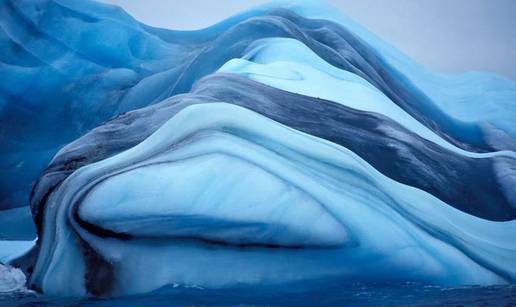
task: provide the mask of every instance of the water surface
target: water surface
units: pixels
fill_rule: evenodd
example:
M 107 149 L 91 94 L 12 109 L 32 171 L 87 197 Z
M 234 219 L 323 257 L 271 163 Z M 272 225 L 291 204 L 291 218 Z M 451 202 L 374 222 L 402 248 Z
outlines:
M 117 298 L 96 298 L 82 299 L 49 297 L 31 292 L 21 292 L 6 294 L 0 294 L 0 306 L 60 306 L 64 305 L 73 306 L 79 305 L 96 306 L 230 306 L 238 305 L 245 306 L 509 306 L 516 305 L 516 285 L 508 286 L 489 286 L 445 287 L 412 283 L 394 284 L 356 284 L 326 286 L 322 284 L 312 286 L 308 289 L 301 287 L 277 287 L 259 288 L 241 287 L 224 290 L 209 290 L 198 287 L 189 288 L 181 287 L 171 287 L 149 295 Z

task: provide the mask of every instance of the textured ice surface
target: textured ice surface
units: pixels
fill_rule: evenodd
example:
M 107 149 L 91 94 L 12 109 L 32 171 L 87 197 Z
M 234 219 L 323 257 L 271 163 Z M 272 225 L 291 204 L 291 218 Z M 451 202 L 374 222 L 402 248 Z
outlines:
M 17 290 L 21 290 L 25 288 L 26 278 L 22 271 L 13 267 L 6 265 L 0 264 L 0 293 L 5 292 L 12 292 Z
M 174 31 L 149 27 L 138 22 L 116 7 L 87 1 L 55 0 L 15 1 L 0 1 L 0 72 L 7 80 L 0 85 L 0 208 L 21 207 L 30 202 L 39 235 L 37 247 L 16 262 L 32 273 L 29 286 L 50 295 L 120 295 L 148 293 L 170 285 L 193 285 L 213 289 L 237 286 L 274 285 L 312 280 L 337 279 L 349 282 L 388 282 L 411 281 L 449 285 L 514 283 L 516 276 L 516 200 L 513 187 L 516 183 L 516 105 L 516 84 L 489 74 L 473 73 L 450 77 L 429 72 L 333 9 L 316 1 L 283 1 L 261 6 L 199 31 Z M 6 262 L 18 257 L 32 246 L 32 241 L 2 241 L 0 245 Z M 28 240 L 26 223 L 17 227 L 0 228 L 0 234 L 11 240 Z M 0 221 L 13 214 L 0 212 Z

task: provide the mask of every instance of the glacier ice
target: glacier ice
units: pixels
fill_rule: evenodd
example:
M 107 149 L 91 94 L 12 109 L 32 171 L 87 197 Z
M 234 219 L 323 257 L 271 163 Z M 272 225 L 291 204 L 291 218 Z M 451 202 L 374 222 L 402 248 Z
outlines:
M 242 106 L 296 129 L 334 142 L 354 151 L 377 169 L 391 178 L 429 192 L 453 206 L 476 216 L 494 220 L 508 220 L 516 217 L 515 200 L 511 195 L 509 186 L 514 182 L 515 170 L 509 169 L 511 159 L 507 157 L 472 158 L 448 151 L 418 136 L 395 122 L 376 113 L 354 110 L 335 102 L 294 94 L 266 86 L 238 75 L 217 73 L 198 81 L 189 94 L 176 96 L 161 103 L 134 111 L 107 122 L 60 150 L 35 186 L 32 199 L 33 211 L 39 216 L 48 192 L 58 185 L 70 174 L 81 166 L 106 158 L 136 145 L 147 137 L 178 111 L 191 104 L 225 102 Z M 495 180 L 489 175 L 494 168 L 503 169 L 495 172 L 501 176 Z M 469 194 L 467 201 L 463 196 L 472 189 L 479 193 Z
M 475 151 L 496 151 L 516 148 L 513 129 L 515 87 L 513 83 L 483 76 L 462 78 L 439 77 L 423 70 L 354 23 L 317 3 L 282 2 L 260 7 L 203 30 L 188 32 L 157 29 L 141 24 L 119 9 L 99 3 L 57 0 L 9 1 L 0 3 L 2 29 L 0 33 L 3 59 L 0 72 L 8 81 L 0 85 L 0 127 L 3 131 L 0 151 L 1 163 L 0 208 L 25 206 L 32 183 L 58 148 L 119 113 L 156 103 L 175 94 L 188 92 L 195 81 L 215 71 L 232 58 L 242 57 L 248 45 L 263 38 L 280 37 L 295 39 L 304 44 L 333 66 L 364 78 L 403 109 L 422 123 L 457 145 Z M 463 90 L 446 90 L 451 87 Z M 59 121 L 59 127 L 51 124 Z M 477 91 L 481 83 L 482 92 Z M 470 90 L 465 84 L 472 84 Z M 435 97 L 427 93 L 437 93 Z
M 49 198 L 43 223 L 41 249 L 31 281 L 44 292 L 54 294 L 73 293 L 77 295 L 103 290 L 115 295 L 144 293 L 175 282 L 211 287 L 254 282 L 276 283 L 329 276 L 339 276 L 350 280 L 373 281 L 408 280 L 456 284 L 467 283 L 485 284 L 511 282 L 515 278 L 513 250 L 516 244 L 512 238 L 516 227 L 514 222 L 493 222 L 479 219 L 448 206 L 429 194 L 388 179 L 350 151 L 336 144 L 293 130 L 250 111 L 230 104 L 214 103 L 189 106 L 179 112 L 143 142 L 115 156 L 80 168 L 67 178 Z M 230 263 L 231 273 L 221 275 Z M 154 275 L 159 266 L 162 274 Z
M 0 84 L 0 219 L 11 223 L 0 227 L 0 263 L 23 264 L 31 288 L 53 295 L 122 295 L 148 293 L 173 284 L 218 288 L 239 285 L 271 285 L 332 277 L 347 282 L 415 281 L 442 284 L 504 284 L 516 281 L 516 134 L 516 84 L 495 75 L 480 73 L 449 76 L 429 72 L 360 26 L 319 1 L 279 1 L 257 7 L 199 31 L 175 31 L 150 27 L 138 22 L 117 7 L 90 1 L 54 0 L 0 1 L 0 73 L 6 81 Z M 29 202 L 39 238 L 35 242 L 27 206 Z
M 233 59 L 222 66 L 218 72 L 237 73 L 262 83 L 291 92 L 338 102 L 358 110 L 374 112 L 384 115 L 396 121 L 420 136 L 445 148 L 470 157 L 489 157 L 495 155 L 503 155 L 511 157 L 516 157 L 512 151 L 507 151 L 488 153 L 477 153 L 463 150 L 449 143 L 419 122 L 394 103 L 380 91 L 359 76 L 336 68 L 325 62 L 305 46 L 296 40 L 275 38 L 261 41 L 249 48 L 243 59 Z M 252 61 L 244 60 L 249 57 Z

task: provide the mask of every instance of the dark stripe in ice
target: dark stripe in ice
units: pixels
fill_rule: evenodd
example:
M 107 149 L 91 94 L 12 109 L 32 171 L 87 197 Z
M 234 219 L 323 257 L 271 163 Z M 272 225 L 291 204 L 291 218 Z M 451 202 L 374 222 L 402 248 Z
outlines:
M 82 166 L 101 160 L 132 147 L 142 141 L 180 110 L 191 104 L 219 102 L 226 102 L 245 107 L 288 126 L 342 145 L 355 152 L 384 174 L 398 181 L 426 191 L 462 211 L 487 219 L 500 221 L 514 219 L 516 215 L 515 200 L 507 196 L 500 182 L 515 175 L 512 169 L 503 168 L 508 172 L 503 176 L 496 176 L 495 163 L 514 165 L 514 158 L 492 158 L 478 159 L 465 157 L 447 150 L 416 135 L 390 119 L 377 114 L 355 110 L 333 102 L 286 92 L 232 74 L 214 74 L 203 79 L 194 86 L 192 93 L 173 97 L 159 104 L 124 114 L 100 126 L 61 150 L 36 184 L 31 201 L 34 216 L 39 216 L 45 203 L 45 195 L 76 169 Z

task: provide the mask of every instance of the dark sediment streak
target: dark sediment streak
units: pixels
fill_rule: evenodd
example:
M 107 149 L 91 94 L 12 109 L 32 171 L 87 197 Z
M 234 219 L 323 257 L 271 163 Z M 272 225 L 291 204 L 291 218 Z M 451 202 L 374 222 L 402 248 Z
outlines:
M 124 114 L 100 126 L 61 150 L 36 184 L 31 199 L 32 208 L 35 216 L 40 216 L 45 203 L 45 197 L 69 175 L 80 167 L 107 158 L 136 145 L 155 131 L 166 121 L 186 106 L 202 103 L 227 102 L 247 108 L 288 126 L 341 145 L 355 152 L 382 173 L 395 180 L 428 192 L 460 210 L 482 218 L 499 221 L 515 219 L 516 211 L 511 199 L 506 196 L 502 186 L 495 179 L 495 163 L 515 164 L 513 159 L 501 157 L 477 159 L 465 157 L 449 151 L 416 135 L 390 119 L 378 114 L 355 110 L 333 102 L 286 92 L 232 74 L 214 74 L 199 81 L 189 94 L 176 96 L 158 104 Z

